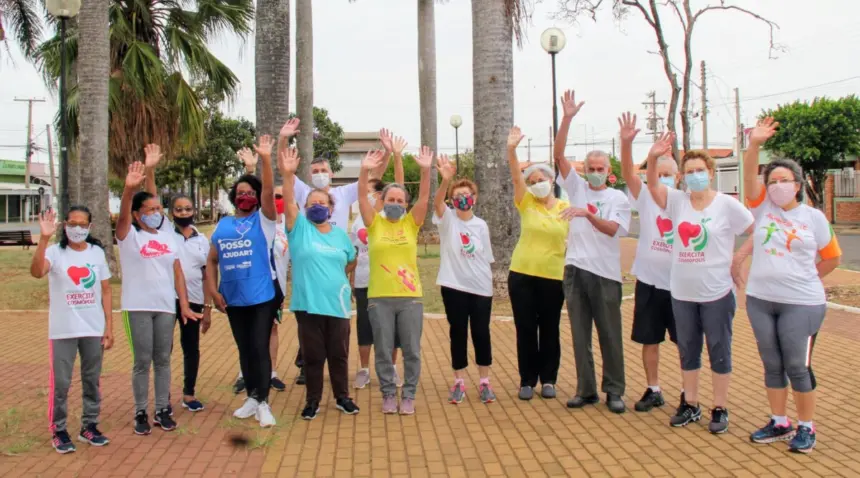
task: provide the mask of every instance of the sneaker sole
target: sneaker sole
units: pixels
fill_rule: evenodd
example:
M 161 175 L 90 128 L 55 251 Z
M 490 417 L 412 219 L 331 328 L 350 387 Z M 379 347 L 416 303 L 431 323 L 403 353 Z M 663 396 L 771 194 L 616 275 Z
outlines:
M 655 404 L 641 405 L 637 402 L 634 407 L 635 411 L 640 412 L 648 412 L 654 409 L 654 408 L 658 408 L 664 406 L 666 402 L 658 403 L 660 404 Z
M 247 419 L 253 417 L 255 417 L 256 413 L 256 409 L 255 411 L 248 414 L 241 414 L 237 412 L 239 411 L 234 412 L 232 416 L 235 418 L 242 419 Z
M 414 415 L 415 413 L 414 411 L 410 412 L 406 412 L 400 411 L 399 413 L 400 415 L 409 416 Z
M 151 433 L 151 429 L 144 432 L 140 432 L 136 430 L 133 430 L 134 434 L 139 436 L 143 436 L 150 435 Z
M 387 410 L 383 409 L 383 414 L 390 415 L 394 415 L 398 413 L 398 410 L 396 409 Z
M 488 404 L 493 403 L 497 400 L 494 398 L 490 398 L 492 399 L 482 399 L 481 402 L 485 404 Z
M 92 446 L 100 447 L 108 445 L 111 441 L 107 440 L 103 443 L 96 443 L 89 440 L 83 436 L 79 434 L 78 439 L 80 442 L 87 443 Z
M 164 426 L 157 422 L 154 422 L 155 426 L 156 425 L 161 429 L 166 432 L 168 432 L 176 430 L 177 427 L 175 426 L 171 428 L 167 427 Z
M 789 448 L 789 451 L 793 453 L 808 454 L 812 452 L 815 447 L 814 443 L 813 446 L 809 448 L 805 449 L 793 448 Z
M 462 398 L 458 400 L 453 398 L 449 398 L 448 403 L 451 404 L 457 405 L 462 403 L 463 402 L 463 398 Z
M 56 447 L 53 447 L 58 454 L 65 454 L 74 453 L 76 450 L 76 448 L 74 448 L 67 450 L 61 450 Z
M 315 419 L 317 416 L 319 412 L 319 407 L 315 412 L 313 416 L 306 416 L 302 415 L 302 419 L 309 421 Z
M 355 388 L 353 389 L 364 389 L 369 383 L 369 382 L 360 385 L 356 383 L 353 387 Z
M 360 411 L 361 410 L 357 409 L 354 411 L 348 411 L 343 407 L 340 405 L 336 405 L 336 408 L 345 414 L 350 415 L 354 415 L 359 413 Z
M 750 437 L 750 442 L 758 444 L 767 444 L 776 443 L 782 441 L 788 441 L 794 438 L 796 432 L 791 432 L 790 434 L 782 435 L 784 436 L 774 437 L 762 440 L 756 440 Z
M 182 403 L 182 407 L 190 411 L 191 412 L 199 412 L 204 410 L 205 408 L 206 407 L 202 406 L 199 408 L 192 409 L 192 408 L 184 403 Z M 173 416 L 172 413 L 171 416 Z
M 714 435 L 723 434 L 727 432 L 729 427 L 727 425 L 726 427 L 720 430 L 713 430 L 709 428 L 709 432 Z
M 691 423 L 700 421 L 701 420 L 701 416 L 697 416 L 699 417 L 694 417 L 682 423 L 677 424 L 671 423 L 670 422 L 670 426 L 678 428 L 687 426 Z
M 279 388 L 275 386 L 271 386 L 271 389 L 276 390 L 274 391 L 282 392 L 286 390 L 286 387 L 280 388 Z

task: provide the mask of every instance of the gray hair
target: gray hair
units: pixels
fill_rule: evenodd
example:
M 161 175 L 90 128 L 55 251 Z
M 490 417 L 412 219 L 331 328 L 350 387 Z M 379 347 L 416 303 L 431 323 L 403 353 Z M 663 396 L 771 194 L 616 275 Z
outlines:
M 660 165 L 659 164 L 664 162 L 668 162 L 672 164 L 672 168 L 673 174 L 677 174 L 678 170 L 678 165 L 674 158 L 670 156 L 660 156 L 662 157 L 658 158 L 657 164 Z
M 607 171 L 611 171 L 611 163 L 610 159 L 609 154 L 601 150 L 594 150 L 587 153 L 585 160 L 587 160 L 593 157 L 602 157 L 605 159 L 605 163 Z M 585 164 L 582 166 L 586 166 Z
M 385 198 L 390 190 L 395 189 L 400 190 L 404 192 L 407 204 L 411 203 L 411 196 L 409 192 L 403 185 L 396 183 L 391 183 L 387 185 L 382 189 L 381 198 L 383 202 Z
M 804 198 L 804 187 L 803 180 L 804 176 L 801 166 L 796 161 L 789 159 L 774 159 L 764 168 L 763 175 L 763 179 L 766 188 L 771 173 L 777 168 L 781 167 L 790 170 L 796 182 L 800 184 L 800 187 L 796 195 L 796 199 L 798 202 L 802 202 Z
M 524 179 L 526 180 L 535 172 L 540 171 L 546 176 L 548 180 L 552 180 L 554 174 L 552 169 L 548 165 L 543 163 L 534 164 L 525 169 L 524 173 Z

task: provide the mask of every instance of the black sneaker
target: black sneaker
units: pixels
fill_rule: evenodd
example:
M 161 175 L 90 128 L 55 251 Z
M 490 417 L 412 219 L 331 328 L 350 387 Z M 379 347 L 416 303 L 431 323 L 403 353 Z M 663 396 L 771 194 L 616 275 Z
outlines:
M 627 410 L 623 400 L 621 396 L 612 394 L 607 394 L 606 402 L 609 410 L 614 413 L 619 414 L 623 413 Z
M 168 404 L 166 408 L 168 415 L 172 417 L 174 414 L 174 412 L 171 404 Z
M 678 408 L 675 415 L 670 418 L 670 425 L 674 427 L 684 427 L 690 423 L 699 421 L 702 415 L 700 406 L 693 406 L 683 401 Z
M 338 399 L 336 403 L 336 408 L 340 410 L 346 414 L 353 415 L 359 413 L 359 409 L 352 399 L 347 397 L 348 398 Z
M 305 407 L 303 410 L 301 415 L 304 420 L 313 420 L 317 415 L 319 411 L 319 403 L 315 401 L 310 401 L 312 402 L 307 402 Z
M 306 383 L 305 371 L 304 367 L 302 367 L 299 374 L 296 378 L 295 383 L 297 385 L 305 385 Z
M 567 408 L 581 408 L 587 405 L 596 404 L 599 402 L 599 397 L 596 395 L 588 397 L 584 397 L 577 395 L 567 401 Z
M 800 424 L 794 437 L 789 444 L 789 451 L 797 453 L 810 453 L 816 445 L 816 435 L 814 429 L 801 425 Z
M 285 383 L 277 377 L 272 377 L 271 380 L 270 384 L 271 388 L 275 390 L 280 392 L 285 391 L 286 387 Z
M 177 425 L 175 421 L 170 417 L 169 410 L 166 408 L 160 411 L 156 412 L 154 418 L 153 423 L 161 427 L 165 431 L 172 431 L 176 429 Z
M 245 389 L 245 382 L 243 377 L 239 377 L 234 384 L 233 389 L 234 394 L 238 394 L 242 393 Z
M 187 402 L 183 400 L 182 403 L 183 408 L 187 409 L 191 412 L 196 412 L 203 411 L 205 408 L 203 404 L 199 400 L 195 399 Z M 170 415 L 173 416 L 172 412 Z
M 793 427 L 790 423 L 785 426 L 777 426 L 775 421 L 772 418 L 764 427 L 751 434 L 750 439 L 753 443 L 766 444 L 772 443 L 779 441 L 791 440 L 795 436 L 795 431 Z
M 76 448 L 69 435 L 66 430 L 61 430 L 53 433 L 52 438 L 52 444 L 53 448 L 58 452 L 56 453 L 65 454 L 75 452 Z
M 78 437 L 80 441 L 88 443 L 93 446 L 101 447 L 106 445 L 111 441 L 99 431 L 96 424 L 92 423 L 82 428 Z
M 660 391 L 654 392 L 651 388 L 647 388 L 641 399 L 636 403 L 634 408 L 638 412 L 646 412 L 651 410 L 656 407 L 662 407 L 665 403 L 662 393 Z
M 712 408 L 712 418 L 708 428 L 712 434 L 720 434 L 724 433 L 728 430 L 729 422 L 729 415 L 727 409 L 721 407 Z
M 143 409 L 136 412 L 135 418 L 134 433 L 138 435 L 149 435 L 151 432 L 151 426 L 150 426 L 147 413 Z

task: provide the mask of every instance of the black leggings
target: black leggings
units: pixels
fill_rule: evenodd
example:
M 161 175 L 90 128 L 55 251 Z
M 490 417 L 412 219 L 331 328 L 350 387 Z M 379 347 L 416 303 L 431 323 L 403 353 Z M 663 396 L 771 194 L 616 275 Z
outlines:
M 251 306 L 227 307 L 226 311 L 239 354 L 240 366 L 245 382 L 248 396 L 262 402 L 267 401 L 271 382 L 272 364 L 269 349 L 270 337 L 274 323 L 273 318 L 279 303 L 274 299 L 263 303 Z
M 183 394 L 189 396 L 194 396 L 199 367 L 200 359 L 199 338 L 200 340 L 200 321 L 196 320 L 188 320 L 183 324 L 179 303 L 177 299 L 176 304 L 176 315 L 180 330 L 180 341 L 183 354 L 184 372 L 184 377 Z M 204 306 L 201 304 L 190 303 L 189 305 L 193 312 L 203 313 Z
M 542 384 L 556 384 L 561 354 L 559 333 L 561 309 L 564 299 L 562 280 L 556 280 L 527 275 L 511 271 L 508 278 L 508 286 L 516 330 L 518 366 L 520 377 L 520 386 L 536 386 L 539 379 Z
M 478 366 L 490 366 L 492 362 L 492 354 L 490 336 L 490 323 L 492 304 L 492 297 L 486 297 L 441 286 L 441 294 L 449 326 L 449 332 L 452 362 L 453 370 L 462 370 L 468 366 L 467 347 L 470 324 L 472 341 L 475 352 L 475 360 Z

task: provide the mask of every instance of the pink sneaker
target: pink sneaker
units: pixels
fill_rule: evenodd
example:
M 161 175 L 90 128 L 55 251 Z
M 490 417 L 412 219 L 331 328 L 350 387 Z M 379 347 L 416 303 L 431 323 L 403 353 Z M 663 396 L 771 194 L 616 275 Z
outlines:
M 415 412 L 414 404 L 414 400 L 409 398 L 402 398 L 400 406 L 400 415 L 413 415 Z
M 387 396 L 383 397 L 383 401 L 382 412 L 385 414 L 396 414 L 398 410 L 396 397 L 392 395 L 393 396 Z

